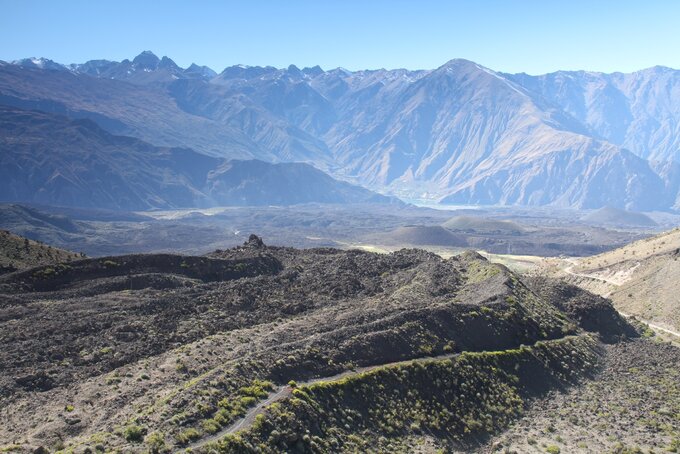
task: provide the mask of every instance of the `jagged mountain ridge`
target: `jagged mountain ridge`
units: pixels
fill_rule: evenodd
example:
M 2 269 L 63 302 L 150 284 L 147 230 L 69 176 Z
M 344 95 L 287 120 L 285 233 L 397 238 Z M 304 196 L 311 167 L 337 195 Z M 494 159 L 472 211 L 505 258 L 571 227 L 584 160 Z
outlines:
M 605 206 L 641 210 L 677 208 L 680 171 L 672 160 L 676 158 L 676 99 L 680 94 L 675 87 L 676 70 L 664 69 L 656 87 L 653 69 L 627 75 L 599 75 L 621 81 L 635 97 L 626 102 L 637 107 L 634 122 L 590 87 L 588 80 L 570 79 L 575 87 L 568 94 L 548 76 L 506 75 L 466 60 L 455 59 L 432 71 L 384 70 L 348 71 L 341 68 L 325 71 L 318 67 L 300 69 L 293 65 L 288 68 L 233 66 L 214 76 L 212 72 L 183 70 L 166 57 L 161 59 L 146 51 L 130 62 L 89 62 L 52 71 L 53 64 L 35 59 L 0 67 L 0 101 L 15 105 L 59 98 L 58 102 L 81 115 L 84 110 L 103 126 L 112 116 L 125 134 L 136 135 L 157 145 L 186 146 L 214 155 L 256 158 L 271 161 L 306 161 L 339 177 L 408 197 L 436 198 L 449 203 L 548 205 L 593 208 Z M 151 95 L 164 113 L 172 111 L 173 124 L 154 121 L 152 129 L 139 106 L 125 103 L 114 111 L 97 102 L 83 106 L 82 98 L 35 89 L 49 79 L 66 78 L 58 73 L 69 73 L 70 94 L 82 83 L 93 85 L 91 96 L 115 82 L 121 98 L 126 99 L 126 89 Z M 175 128 L 186 119 L 195 124 L 205 124 L 206 134 L 191 134 L 186 127 Z M 231 140 L 226 144 L 214 136 L 215 129 Z M 642 127 L 650 129 L 644 137 L 638 133 Z M 628 137 L 641 137 L 637 143 Z
M 105 60 L 91 60 L 81 64 L 64 65 L 45 58 L 27 58 L 11 62 L 23 67 L 72 72 L 110 79 L 127 80 L 135 83 L 144 84 L 154 82 L 161 82 L 181 78 L 199 78 L 208 80 L 216 76 L 216 72 L 206 66 L 200 66 L 194 63 L 185 69 L 178 66 L 173 60 L 166 56 L 159 58 L 151 51 L 144 51 L 131 61 L 127 59 L 120 62 Z

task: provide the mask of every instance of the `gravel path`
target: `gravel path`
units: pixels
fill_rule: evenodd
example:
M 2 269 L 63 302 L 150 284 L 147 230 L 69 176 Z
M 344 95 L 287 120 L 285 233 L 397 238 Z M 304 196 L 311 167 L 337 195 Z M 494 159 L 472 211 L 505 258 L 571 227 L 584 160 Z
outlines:
M 634 316 L 640 321 L 644 323 L 654 330 L 663 332 L 680 338 L 680 332 L 675 331 L 662 327 L 647 320 L 643 319 L 636 315 L 626 313 L 619 311 L 621 315 L 627 318 Z M 618 287 L 620 284 L 612 280 L 593 275 L 586 274 L 582 273 L 577 273 L 573 271 L 574 266 L 573 263 L 570 267 L 564 268 L 564 272 L 570 275 L 583 278 L 596 280 L 610 284 Z

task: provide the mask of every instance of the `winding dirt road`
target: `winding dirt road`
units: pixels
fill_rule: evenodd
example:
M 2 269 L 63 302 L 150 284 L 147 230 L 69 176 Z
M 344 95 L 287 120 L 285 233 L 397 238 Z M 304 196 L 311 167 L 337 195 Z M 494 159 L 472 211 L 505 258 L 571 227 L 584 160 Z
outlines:
M 582 273 L 577 273 L 572 270 L 576 264 L 572 263 L 571 265 L 563 269 L 564 272 L 572 276 L 601 281 L 619 288 L 621 283 L 601 277 Z M 676 336 L 680 339 L 680 332 L 674 331 L 660 326 L 654 323 L 639 317 L 639 316 L 618 311 L 623 317 L 628 318 L 634 317 L 638 320 L 649 326 L 651 329 Z
M 568 274 L 576 277 L 580 277 L 599 281 L 604 282 L 611 285 L 617 286 L 621 285 L 619 283 L 609 279 L 593 275 L 585 274 L 581 273 L 577 273 L 572 270 L 576 265 L 572 263 L 569 267 L 563 269 L 564 272 Z

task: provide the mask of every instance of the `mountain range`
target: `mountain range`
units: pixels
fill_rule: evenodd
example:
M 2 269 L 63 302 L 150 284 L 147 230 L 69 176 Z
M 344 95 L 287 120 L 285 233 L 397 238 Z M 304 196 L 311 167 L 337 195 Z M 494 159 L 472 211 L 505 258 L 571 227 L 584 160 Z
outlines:
M 0 64 L 0 104 L 89 120 L 111 134 L 135 137 L 158 147 L 187 148 L 203 155 L 225 159 L 257 159 L 271 163 L 306 162 L 336 178 L 409 199 L 426 199 L 455 204 L 545 205 L 594 209 L 606 206 L 645 211 L 679 209 L 680 171 L 680 71 L 657 67 L 631 73 L 558 72 L 539 76 L 500 73 L 467 60 L 455 59 L 433 70 L 383 70 L 348 71 L 343 69 L 251 67 L 241 65 L 225 68 L 221 73 L 193 64 L 184 70 L 167 57 L 159 58 L 147 50 L 132 60 L 118 62 L 99 60 L 66 66 L 46 59 L 28 59 Z
M 256 160 L 230 160 L 205 155 L 186 148 L 156 147 L 135 138 L 111 135 L 89 119 L 72 120 L 62 115 L 0 106 L 0 200 L 50 204 L 64 206 L 129 210 L 236 205 L 296 204 L 313 202 L 326 203 L 390 203 L 396 200 L 345 182 L 338 181 L 310 165 L 302 163 L 282 163 L 274 164 Z

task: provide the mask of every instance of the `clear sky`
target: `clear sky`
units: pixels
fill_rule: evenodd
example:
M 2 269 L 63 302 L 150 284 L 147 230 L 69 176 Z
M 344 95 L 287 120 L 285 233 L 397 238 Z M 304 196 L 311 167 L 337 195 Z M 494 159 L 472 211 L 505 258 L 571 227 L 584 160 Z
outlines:
M 286 66 L 292 63 L 301 67 L 319 64 L 325 69 L 340 67 L 351 69 L 406 67 L 410 69 L 435 68 L 453 58 L 467 58 L 498 71 L 537 74 L 563 69 L 580 69 L 610 72 L 635 70 L 656 65 L 680 68 L 680 0 L 589 0 L 472 0 L 468 1 L 336 0 L 268 0 L 218 1 L 136 0 L 0 0 L 0 60 L 45 56 L 63 64 L 102 58 L 117 60 L 130 58 L 147 49 L 172 58 L 182 67 L 194 62 L 207 65 L 217 71 L 234 64 Z

